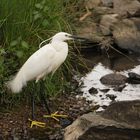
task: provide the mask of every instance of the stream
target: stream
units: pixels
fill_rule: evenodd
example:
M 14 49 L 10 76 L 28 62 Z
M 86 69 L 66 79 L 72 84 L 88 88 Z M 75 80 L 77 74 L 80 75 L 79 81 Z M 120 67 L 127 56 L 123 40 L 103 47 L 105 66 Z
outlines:
M 81 88 L 81 90 L 83 93 L 82 97 L 83 96 L 87 100 L 92 102 L 92 104 L 97 105 L 99 105 L 99 108 L 95 111 L 101 111 L 108 106 L 111 102 L 116 101 L 132 100 L 136 100 L 140 99 L 140 84 L 130 84 L 126 83 L 125 86 L 121 92 L 113 90 L 114 89 L 110 86 L 104 85 L 100 82 L 100 78 L 105 75 L 108 74 L 112 73 L 116 73 L 116 72 L 126 76 L 128 76 L 128 72 L 134 72 L 138 74 L 140 74 L 140 56 L 135 54 L 130 54 L 126 56 L 116 53 L 106 54 L 108 55 L 102 55 L 98 53 L 94 53 L 93 51 L 87 51 L 89 52 L 84 52 L 84 57 L 90 61 L 89 65 L 93 64 L 92 69 L 92 70 L 80 79 L 80 82 L 84 83 L 83 84 Z M 96 90 L 97 90 L 95 94 L 90 94 L 89 91 L 92 87 L 93 88 Z M 115 100 L 110 99 L 110 95 L 111 97 L 115 97 Z M 81 96 L 82 95 L 78 95 L 77 97 Z

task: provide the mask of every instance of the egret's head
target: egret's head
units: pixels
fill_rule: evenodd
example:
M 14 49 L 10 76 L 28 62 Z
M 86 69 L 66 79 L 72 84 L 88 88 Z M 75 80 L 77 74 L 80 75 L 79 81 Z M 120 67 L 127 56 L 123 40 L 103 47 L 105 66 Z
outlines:
M 52 40 L 59 41 L 65 41 L 73 39 L 71 34 L 69 34 L 65 32 L 60 32 L 56 34 L 52 37 Z
M 78 41 L 83 40 L 88 40 L 82 37 L 80 37 L 73 35 L 70 34 L 65 32 L 60 32 L 56 34 L 52 37 L 52 41 L 61 41 L 74 40 L 80 40 Z

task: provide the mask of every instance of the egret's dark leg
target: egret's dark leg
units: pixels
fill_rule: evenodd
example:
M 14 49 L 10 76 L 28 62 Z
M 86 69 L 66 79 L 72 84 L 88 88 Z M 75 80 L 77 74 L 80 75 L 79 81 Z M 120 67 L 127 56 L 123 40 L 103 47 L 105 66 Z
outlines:
M 61 121 L 57 118 L 65 118 L 69 116 L 65 115 L 58 114 L 58 111 L 54 113 L 51 113 L 50 109 L 47 102 L 45 92 L 45 85 L 43 81 L 40 81 L 40 96 L 41 100 L 44 104 L 46 109 L 47 109 L 49 115 L 44 115 L 45 118 L 52 118 L 56 120 L 57 121 Z
M 31 93 L 31 97 L 32 109 L 32 120 L 36 119 L 35 118 L 35 113 L 34 115 L 35 110 L 35 106 L 34 93 Z
M 31 87 L 30 91 L 31 89 L 31 94 L 30 92 L 31 98 L 31 108 L 32 106 L 31 113 L 32 113 L 31 116 L 32 120 L 36 119 L 35 118 L 35 112 L 34 114 L 35 110 L 35 97 L 34 93 L 36 89 L 35 90 L 35 85 L 36 84 L 32 83 Z
M 51 114 L 51 112 L 47 102 L 45 91 L 45 85 L 43 81 L 40 81 L 40 95 L 41 101 L 44 103 L 46 110 L 47 108 L 48 114 Z
M 35 89 L 35 85 L 34 83 L 31 90 L 32 94 L 31 92 L 31 97 L 32 111 L 32 116 L 31 117 L 33 118 L 28 120 L 31 121 L 31 127 L 30 125 L 31 129 L 33 126 L 44 127 L 45 127 L 46 124 L 44 122 L 40 122 L 35 120 L 35 113 L 34 115 L 35 109 L 35 97 L 34 93 Z

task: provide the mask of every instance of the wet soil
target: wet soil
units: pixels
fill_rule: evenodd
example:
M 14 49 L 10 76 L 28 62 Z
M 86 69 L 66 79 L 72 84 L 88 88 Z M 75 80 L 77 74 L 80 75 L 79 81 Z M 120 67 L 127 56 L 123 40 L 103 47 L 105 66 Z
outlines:
M 17 108 L 13 110 L 4 113 L 0 113 L 0 140 L 22 140 L 26 139 L 41 140 L 59 140 L 63 139 L 64 128 L 68 125 L 69 125 L 78 117 L 83 114 L 94 110 L 96 108 L 95 107 L 88 105 L 91 104 L 84 99 L 82 98 L 76 98 L 76 95 L 71 93 L 72 94 L 64 94 L 54 98 L 50 98 L 49 105 L 51 107 L 51 111 L 54 112 L 57 110 L 61 114 L 67 114 L 69 118 L 63 119 L 62 118 L 59 122 L 53 119 L 49 118 L 47 119 L 43 118 L 43 114 L 47 114 L 46 110 L 43 105 L 38 104 L 36 105 L 35 114 L 37 121 L 45 122 L 46 123 L 46 127 L 44 128 L 40 128 L 35 126 L 32 128 L 30 128 L 30 121 L 27 120 L 32 117 L 31 116 L 31 106 L 30 106 L 26 104 L 21 105 Z

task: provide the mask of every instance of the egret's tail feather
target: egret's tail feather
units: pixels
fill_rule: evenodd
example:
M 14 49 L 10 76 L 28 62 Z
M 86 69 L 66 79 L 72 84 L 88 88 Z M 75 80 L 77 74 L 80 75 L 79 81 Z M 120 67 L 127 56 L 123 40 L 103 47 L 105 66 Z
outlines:
M 14 93 L 18 93 L 22 91 L 22 89 L 26 84 L 26 82 L 21 72 L 19 70 L 19 72 L 15 77 L 14 79 L 8 82 L 8 88 Z

